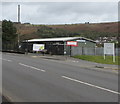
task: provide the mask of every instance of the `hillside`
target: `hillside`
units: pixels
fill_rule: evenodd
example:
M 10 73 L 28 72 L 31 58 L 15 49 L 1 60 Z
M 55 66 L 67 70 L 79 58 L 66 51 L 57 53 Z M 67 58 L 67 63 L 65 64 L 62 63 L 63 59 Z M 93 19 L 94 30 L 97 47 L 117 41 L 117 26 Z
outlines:
M 87 24 L 73 24 L 57 25 L 45 25 L 46 26 L 53 29 L 60 29 L 70 32 L 74 33 L 73 32 L 81 34 L 81 33 L 86 32 L 90 32 L 90 33 L 94 32 L 98 33 L 102 33 L 105 34 L 103 33 L 112 34 L 117 34 L 118 32 L 118 23 L 116 22 L 113 22 L 109 23 L 97 23 L 91 24 L 93 23 L 89 24 L 91 23 Z M 39 25 L 25 24 L 13 24 L 15 25 L 17 29 L 17 33 L 21 34 L 20 35 L 21 40 L 28 39 L 36 38 L 40 38 L 41 37 L 40 33 L 38 36 L 36 33 L 38 30 L 38 29 L 40 30 L 42 26 L 45 26 L 43 25 Z
M 49 24 L 50 27 L 57 28 L 62 28 L 66 29 L 70 31 L 78 32 L 83 31 L 93 31 L 102 32 L 106 32 L 117 33 L 118 31 L 118 23 L 116 22 L 117 23 L 113 22 L 115 23 L 105 23 L 91 24 L 79 24 L 65 25 L 56 25 L 50 26 Z

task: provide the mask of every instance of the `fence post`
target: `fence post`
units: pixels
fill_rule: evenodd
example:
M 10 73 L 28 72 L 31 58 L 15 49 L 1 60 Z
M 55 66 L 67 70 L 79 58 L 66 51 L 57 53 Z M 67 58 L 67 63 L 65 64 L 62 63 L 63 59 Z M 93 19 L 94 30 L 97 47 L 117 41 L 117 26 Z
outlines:
M 70 57 L 71 55 L 71 45 L 70 47 Z
M 94 48 L 94 55 L 96 55 L 96 45 Z
M 84 54 L 83 49 L 83 45 L 82 48 L 82 55 L 84 55 L 83 52 Z

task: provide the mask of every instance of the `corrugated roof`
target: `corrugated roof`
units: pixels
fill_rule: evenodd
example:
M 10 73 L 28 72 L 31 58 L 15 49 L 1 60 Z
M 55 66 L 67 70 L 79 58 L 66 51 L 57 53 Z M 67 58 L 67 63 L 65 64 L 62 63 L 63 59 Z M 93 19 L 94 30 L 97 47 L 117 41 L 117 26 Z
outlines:
M 94 41 L 93 40 L 82 37 L 61 37 L 59 38 L 50 38 L 38 39 L 34 39 L 28 40 L 28 42 L 32 42 L 45 41 L 68 41 L 76 39 L 84 39 L 89 41 L 96 42 Z

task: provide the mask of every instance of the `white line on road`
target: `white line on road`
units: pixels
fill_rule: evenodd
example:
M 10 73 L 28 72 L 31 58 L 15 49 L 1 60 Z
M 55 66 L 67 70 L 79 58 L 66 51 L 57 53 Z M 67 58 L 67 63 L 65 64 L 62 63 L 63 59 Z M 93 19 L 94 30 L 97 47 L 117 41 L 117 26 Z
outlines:
M 85 82 L 75 79 L 65 76 L 60 76 L 62 77 L 69 80 L 77 82 L 83 84 L 93 87 L 106 91 L 116 94 L 119 94 L 120 96 L 120 93 L 109 89 L 98 86 Z
M 79 61 L 72 60 L 74 61 L 71 62 L 77 62 L 78 64 Z
M 42 69 L 41 69 L 31 66 L 20 63 L 18 64 L 29 68 L 31 68 L 37 70 L 44 72 L 46 71 Z
M 12 60 L 11 60 L 0 58 L 0 59 L 5 61 L 12 62 Z

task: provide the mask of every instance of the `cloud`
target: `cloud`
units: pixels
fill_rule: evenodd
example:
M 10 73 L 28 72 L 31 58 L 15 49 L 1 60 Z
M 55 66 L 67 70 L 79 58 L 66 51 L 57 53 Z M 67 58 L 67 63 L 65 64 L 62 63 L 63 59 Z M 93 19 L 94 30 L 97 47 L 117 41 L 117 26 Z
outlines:
M 20 4 L 21 6 L 21 21 L 24 22 L 29 22 L 35 24 L 57 24 L 74 23 L 83 23 L 88 21 L 91 22 L 104 22 L 117 21 L 118 19 L 118 6 L 116 2 L 32 2 L 34 3 L 26 2 L 16 2 L 12 3 L 10 2 L 6 2 L 2 4 L 3 12 L 2 19 L 9 19 L 13 21 L 17 21 L 17 5 Z

